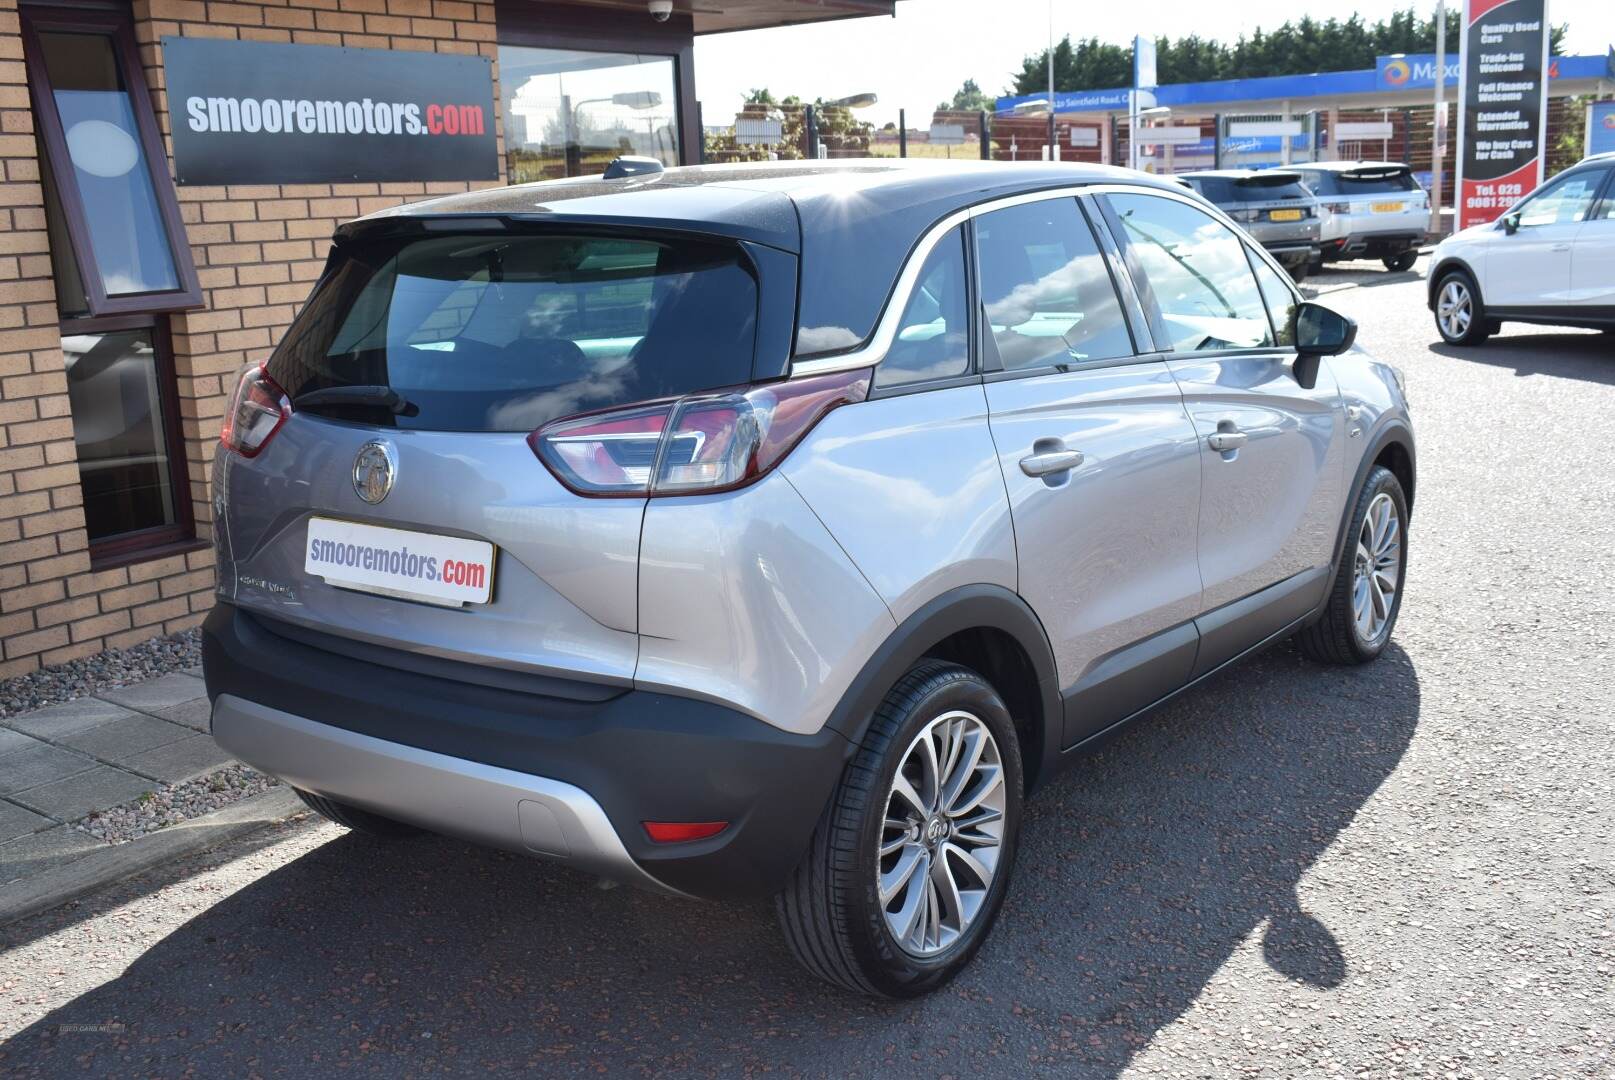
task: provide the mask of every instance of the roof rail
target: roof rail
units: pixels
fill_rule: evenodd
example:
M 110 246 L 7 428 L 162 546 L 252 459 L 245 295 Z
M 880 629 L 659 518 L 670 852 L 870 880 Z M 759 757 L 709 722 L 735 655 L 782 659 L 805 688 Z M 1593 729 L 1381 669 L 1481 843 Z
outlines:
M 640 156 L 619 156 L 611 161 L 603 173 L 603 179 L 612 180 L 644 175 L 658 174 L 664 172 L 664 166 L 658 159 Z

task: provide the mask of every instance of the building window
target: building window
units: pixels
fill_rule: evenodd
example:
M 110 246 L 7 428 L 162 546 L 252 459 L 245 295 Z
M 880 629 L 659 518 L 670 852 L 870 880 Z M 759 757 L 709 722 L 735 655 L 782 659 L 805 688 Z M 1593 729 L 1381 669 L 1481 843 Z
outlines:
M 679 163 L 677 88 L 674 57 L 669 56 L 500 45 L 499 62 L 509 182 L 520 183 L 602 172 L 612 159 L 624 155 L 654 157 L 671 166 Z
M 87 529 L 93 558 L 109 558 L 186 539 L 192 534 L 184 466 L 176 451 L 180 444 L 175 427 L 174 377 L 164 318 L 125 317 L 117 319 L 63 321 L 62 340 Z
M 194 531 L 166 312 L 201 306 L 199 287 L 127 16 L 114 12 L 26 6 L 21 9 L 25 59 L 34 105 L 47 224 L 91 563 L 103 566 L 155 556 L 193 541 Z
M 167 167 L 167 161 L 127 20 L 115 14 L 24 6 L 21 10 L 28 77 L 35 104 L 59 300 L 64 316 L 170 311 L 201 306 L 200 293 Z

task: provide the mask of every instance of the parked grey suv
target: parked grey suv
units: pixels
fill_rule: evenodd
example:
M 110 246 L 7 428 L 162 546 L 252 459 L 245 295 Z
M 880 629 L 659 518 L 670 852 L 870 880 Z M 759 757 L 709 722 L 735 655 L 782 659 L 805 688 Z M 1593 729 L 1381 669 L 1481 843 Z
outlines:
M 1283 265 L 1297 283 L 1305 278 L 1313 264 L 1320 261 L 1320 207 L 1317 199 L 1303 184 L 1299 173 L 1278 169 L 1255 169 L 1206 171 L 1178 174 L 1175 178 L 1224 211 Z
M 378 834 L 433 829 L 688 897 L 774 896 L 790 947 L 813 973 L 856 992 L 910 997 L 945 983 L 980 947 L 1009 888 L 1027 797 L 1118 725 L 1257 648 L 1295 635 L 1306 654 L 1334 663 L 1367 663 L 1385 650 L 1402 599 L 1415 448 L 1397 372 L 1354 349 L 1351 321 L 1300 299 L 1277 265 L 1214 210 L 1170 183 L 1102 166 L 861 163 L 706 167 L 480 191 L 375 215 L 342 227 L 314 293 L 270 359 L 241 380 L 214 464 L 220 599 L 203 632 L 214 736 L 230 753 L 292 785 L 331 820 Z

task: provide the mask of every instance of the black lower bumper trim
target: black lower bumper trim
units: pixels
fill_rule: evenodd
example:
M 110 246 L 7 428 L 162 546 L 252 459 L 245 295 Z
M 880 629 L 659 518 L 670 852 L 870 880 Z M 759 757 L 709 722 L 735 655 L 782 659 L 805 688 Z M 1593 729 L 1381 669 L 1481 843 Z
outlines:
M 846 739 L 829 728 L 809 737 L 789 734 L 723 705 L 637 689 L 590 701 L 449 679 L 312 647 L 267 629 L 266 623 L 231 604 L 219 603 L 203 626 L 203 662 L 209 697 L 227 693 L 324 724 L 395 743 L 575 785 L 599 802 L 632 858 L 654 877 L 681 892 L 712 899 L 767 895 L 780 889 L 802 853 L 852 749 Z M 729 828 L 711 839 L 676 845 L 653 845 L 642 828 L 643 821 L 729 821 Z

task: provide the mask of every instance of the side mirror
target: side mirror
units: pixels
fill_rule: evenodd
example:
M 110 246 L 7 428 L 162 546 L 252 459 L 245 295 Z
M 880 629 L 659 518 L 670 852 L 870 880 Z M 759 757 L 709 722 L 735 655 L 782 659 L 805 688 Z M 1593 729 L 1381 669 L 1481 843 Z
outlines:
M 1507 235 L 1513 235 L 1519 230 L 1520 224 L 1520 215 L 1517 213 L 1510 213 L 1505 215 L 1500 219 L 1504 230 Z
M 1296 307 L 1292 329 L 1292 338 L 1298 353 L 1293 370 L 1298 383 L 1308 390 L 1315 386 L 1321 357 L 1342 354 L 1351 347 L 1357 334 L 1357 324 L 1350 318 L 1324 306 L 1311 302 L 1304 302 Z

